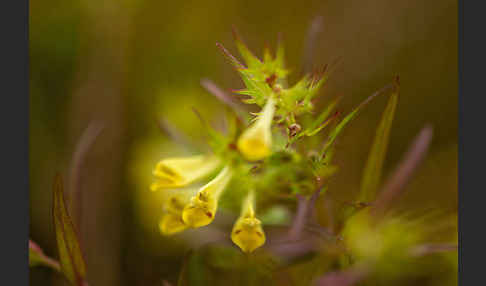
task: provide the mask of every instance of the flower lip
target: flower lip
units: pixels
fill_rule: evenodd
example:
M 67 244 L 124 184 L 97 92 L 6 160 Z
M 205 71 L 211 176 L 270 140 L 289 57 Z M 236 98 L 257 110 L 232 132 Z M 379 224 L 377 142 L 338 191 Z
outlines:
M 214 179 L 200 189 L 196 195 L 191 198 L 190 203 L 186 205 L 182 213 L 182 218 L 184 223 L 192 227 L 196 228 L 208 225 L 214 220 L 218 205 L 218 201 L 220 196 L 231 179 L 232 175 L 232 172 L 229 166 L 226 166 Z
M 196 228 L 205 226 L 209 224 L 213 221 L 214 217 L 211 211 L 201 207 L 189 206 L 191 207 L 188 207 L 184 210 L 182 218 L 185 224 L 191 227 Z
M 232 240 L 243 252 L 250 253 L 264 244 L 266 239 L 263 231 L 261 227 L 261 223 L 258 219 L 254 218 L 244 218 L 236 223 L 231 236 Z
M 255 213 L 253 208 L 254 202 L 254 192 L 250 191 L 243 204 L 240 217 L 238 219 L 234 224 L 231 236 L 232 241 L 245 253 L 250 253 L 264 244 L 266 240 L 261 224 L 261 221 L 255 217 Z
M 181 217 L 175 214 L 171 213 L 166 213 L 162 218 L 159 224 L 159 228 L 162 234 L 167 235 L 171 235 L 184 231 L 188 226 L 183 222 Z
M 159 228 L 160 232 L 164 235 L 172 235 L 182 231 L 190 227 L 184 223 L 182 216 L 183 211 L 185 207 L 190 202 L 191 196 L 197 193 L 197 189 L 193 188 L 189 188 L 185 189 L 178 189 L 166 190 L 163 194 L 163 211 L 164 213 L 159 223 Z

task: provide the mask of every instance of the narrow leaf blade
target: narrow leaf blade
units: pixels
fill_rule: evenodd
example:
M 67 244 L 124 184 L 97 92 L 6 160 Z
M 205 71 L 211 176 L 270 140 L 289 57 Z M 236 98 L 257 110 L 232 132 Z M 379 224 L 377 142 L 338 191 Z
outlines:
M 72 220 L 66 207 L 64 196 L 63 185 L 61 176 L 58 173 L 55 178 L 53 193 L 53 213 L 56 238 L 60 260 L 60 266 L 61 270 L 69 281 L 74 285 L 85 285 L 86 271 L 85 263 L 82 254 L 77 235 L 76 234 Z
M 367 160 L 362 179 L 359 200 L 366 202 L 370 201 L 374 199 L 381 179 L 383 165 L 387 150 L 391 128 L 398 100 L 399 92 L 398 94 L 398 87 L 395 92 L 392 93 L 389 99 L 376 132 L 370 153 Z
M 336 118 L 339 113 L 337 111 L 333 116 L 329 118 L 325 121 L 319 126 L 313 130 L 309 130 L 306 134 L 308 136 L 314 136 L 316 134 L 328 125 L 332 120 Z
M 242 64 L 230 53 L 229 52 L 222 44 L 218 43 L 216 43 L 216 45 L 221 51 L 227 60 L 237 69 L 245 69 L 246 67 Z
M 320 126 L 318 125 L 320 125 L 325 122 L 326 119 L 330 116 L 332 111 L 334 110 L 341 98 L 342 97 L 337 97 L 328 104 L 327 106 L 319 115 L 314 121 L 308 129 L 310 130 L 314 130 Z
M 342 120 L 330 133 L 326 142 L 321 151 L 320 156 L 321 158 L 325 155 L 328 150 L 332 145 L 337 137 L 348 123 L 358 114 L 360 110 L 364 107 L 373 99 L 378 95 L 379 95 L 383 93 L 392 87 L 392 85 L 388 85 L 376 92 L 370 96 L 359 105 Z

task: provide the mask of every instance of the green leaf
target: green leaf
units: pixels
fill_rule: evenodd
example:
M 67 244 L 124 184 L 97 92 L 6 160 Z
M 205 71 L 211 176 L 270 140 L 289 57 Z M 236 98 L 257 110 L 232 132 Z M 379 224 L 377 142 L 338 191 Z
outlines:
M 319 115 L 316 119 L 311 125 L 308 129 L 310 134 L 314 132 L 310 130 L 315 130 L 327 120 L 331 113 L 337 105 L 341 98 L 342 97 L 338 97 L 332 101 L 327 106 Z
M 381 179 L 383 163 L 386 155 L 389 139 L 390 132 L 397 104 L 399 92 L 398 93 L 398 87 L 391 95 L 384 111 L 379 125 L 376 131 L 371 150 L 369 154 L 362 178 L 361 187 L 359 198 L 360 201 L 368 202 L 374 199 Z
M 313 105 L 311 101 L 317 94 L 320 89 L 327 79 L 327 75 L 325 73 L 325 67 L 322 70 L 306 75 L 294 85 L 287 89 L 283 89 L 281 92 L 281 99 L 282 97 L 281 108 L 287 112 L 297 115 L 312 111 Z
M 324 83 L 327 82 L 329 75 L 327 72 L 327 65 L 326 65 L 321 68 L 317 70 L 310 74 L 309 81 L 308 93 L 306 95 L 304 99 L 304 102 L 309 103 L 315 96 Z
M 245 69 L 246 67 L 242 64 L 227 50 L 226 49 L 222 44 L 218 43 L 216 43 L 216 46 L 220 49 L 227 60 L 237 69 Z
M 338 171 L 339 171 L 339 167 L 338 166 L 331 163 L 334 153 L 334 147 L 332 147 L 326 152 L 325 157 L 312 160 L 312 166 L 314 175 L 321 180 L 325 180 L 333 175 Z
M 235 28 L 233 26 L 233 36 L 237 47 L 239 52 L 245 61 L 245 62 L 250 69 L 256 68 L 260 68 L 262 66 L 262 62 L 253 54 L 243 42 L 241 38 L 238 34 Z
M 299 139 L 304 136 L 311 137 L 315 135 L 331 123 L 337 117 L 339 113 L 337 112 L 329 118 L 327 118 L 327 113 L 335 107 L 333 106 L 329 106 L 321 115 L 325 114 L 323 115 L 325 116 L 320 116 L 317 120 L 313 122 L 312 126 L 294 136 L 289 138 L 287 146 L 291 145 L 292 144 Z M 315 125 L 319 123 L 321 119 L 322 118 L 323 122 L 316 126 Z
M 61 270 L 72 285 L 87 285 L 85 281 L 86 275 L 86 268 L 79 243 L 72 220 L 66 207 L 63 189 L 63 184 L 61 176 L 58 173 L 55 178 L 53 192 L 53 210 L 54 224 L 57 243 L 60 260 Z
M 277 50 L 277 57 L 273 59 L 268 49 L 265 50 L 263 62 L 252 53 L 243 42 L 234 29 L 233 33 L 238 50 L 245 62 L 246 66 L 241 63 L 220 44 L 218 42 L 217 45 L 225 57 L 234 67 L 239 73 L 247 89 L 238 91 L 236 93 L 247 95 L 251 97 L 250 99 L 243 100 L 244 103 L 255 104 L 263 106 L 268 98 L 273 94 L 273 88 L 276 83 L 283 83 L 288 73 L 288 71 L 283 68 L 283 50 L 279 45 L 279 50 Z
M 360 110 L 368 104 L 372 99 L 388 90 L 393 86 L 390 84 L 381 89 L 370 96 L 358 106 L 341 121 L 330 133 L 327 140 L 322 149 L 320 153 L 320 157 L 322 158 L 326 153 L 332 145 L 337 137 L 348 123 L 358 114 Z
M 29 240 L 29 266 L 31 267 L 43 265 L 43 266 L 47 266 L 57 271 L 60 271 L 60 267 L 59 262 L 45 255 L 41 248 L 35 243 L 31 240 Z
M 313 131 L 312 129 L 307 131 L 305 135 L 310 136 L 314 136 L 316 134 L 329 124 L 338 114 L 337 112 L 330 118 L 329 118 L 322 123 L 316 128 Z
M 263 106 L 265 104 L 266 100 L 273 92 L 269 85 L 265 81 L 265 77 L 256 70 L 244 69 L 238 69 L 242 79 L 248 91 L 247 94 L 253 97 L 256 102 L 259 106 Z

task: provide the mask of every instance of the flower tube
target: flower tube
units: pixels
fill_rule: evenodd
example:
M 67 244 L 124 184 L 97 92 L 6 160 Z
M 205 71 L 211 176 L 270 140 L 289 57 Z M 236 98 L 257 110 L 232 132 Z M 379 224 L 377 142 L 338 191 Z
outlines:
M 239 150 L 247 160 L 252 161 L 260 160 L 266 157 L 270 154 L 271 150 L 272 141 L 271 128 L 273 117 L 275 110 L 275 100 L 270 97 L 264 107 L 256 122 L 244 131 L 237 141 L 237 146 Z
M 196 195 L 192 197 L 189 204 L 185 206 L 182 217 L 185 224 L 195 228 L 204 226 L 210 224 L 214 219 L 218 204 L 218 201 L 220 196 L 231 179 L 232 175 L 232 172 L 229 166 L 226 166 L 214 179 L 200 189 Z
M 257 248 L 261 246 L 265 243 L 266 238 L 262 228 L 260 220 L 255 217 L 254 206 L 254 193 L 255 192 L 251 191 L 243 203 L 240 216 L 235 223 L 232 230 L 231 239 L 243 252 L 247 253 L 251 253 Z
M 155 191 L 164 188 L 171 188 L 187 186 L 189 184 L 205 177 L 215 170 L 220 164 L 220 159 L 215 156 L 201 155 L 196 155 L 196 156 L 173 158 L 165 159 L 159 162 L 154 169 L 153 174 L 158 180 L 151 185 L 150 190 Z

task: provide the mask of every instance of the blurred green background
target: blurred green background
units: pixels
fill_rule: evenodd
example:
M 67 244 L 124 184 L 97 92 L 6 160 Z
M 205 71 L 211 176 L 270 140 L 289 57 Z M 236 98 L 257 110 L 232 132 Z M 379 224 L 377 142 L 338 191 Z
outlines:
M 105 128 L 86 157 L 81 173 L 83 200 L 81 238 L 86 254 L 90 285 L 162 285 L 162 279 L 176 282 L 187 247 L 180 239 L 161 237 L 156 226 L 162 210 L 156 195 L 148 190 L 153 165 L 163 157 L 188 154 L 185 149 L 160 132 L 155 121 L 163 117 L 185 132 L 194 141 L 203 142 L 203 129 L 190 107 L 195 106 L 208 119 L 217 125 L 223 113 L 222 104 L 200 86 L 200 78 L 210 78 L 225 90 L 241 88 L 242 82 L 214 45 L 219 42 L 236 55 L 231 35 L 231 24 L 236 26 L 251 49 L 261 56 L 265 42 L 274 48 L 279 31 L 283 36 L 291 81 L 300 78 L 308 30 L 313 19 L 322 15 L 323 26 L 315 41 L 313 64 L 318 66 L 341 58 L 341 62 L 321 92 L 322 97 L 344 96 L 340 108 L 345 114 L 376 90 L 390 82 L 396 74 L 400 76 L 401 93 L 385 166 L 385 177 L 400 159 L 412 139 L 424 124 L 431 123 L 434 128 L 434 139 L 428 156 L 400 202 L 403 207 L 418 209 L 437 209 L 449 212 L 457 211 L 457 0 L 420 1 L 351 0 L 329 1 L 168 1 L 141 0 L 105 1 L 83 0 L 31 0 L 30 5 L 30 236 L 51 256 L 57 256 L 51 214 L 51 192 L 54 175 L 59 170 L 67 182 L 77 141 L 92 120 L 102 121 Z M 358 190 L 362 171 L 385 101 L 382 97 L 369 105 L 341 136 L 337 145 L 336 160 L 341 169 L 330 183 L 329 192 L 344 198 Z M 63 280 L 45 268 L 35 268 L 31 270 L 31 285 L 61 285 Z

